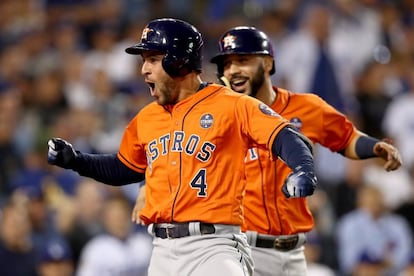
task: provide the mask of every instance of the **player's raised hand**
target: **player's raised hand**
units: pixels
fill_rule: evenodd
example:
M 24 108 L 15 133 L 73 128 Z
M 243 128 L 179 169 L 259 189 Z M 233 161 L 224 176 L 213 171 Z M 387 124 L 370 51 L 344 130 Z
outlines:
M 382 140 L 384 141 L 380 141 L 375 144 L 373 150 L 376 155 L 380 158 L 386 161 L 384 165 L 384 169 L 387 171 L 392 171 L 397 169 L 402 165 L 402 161 L 401 156 L 397 148 L 392 145 L 388 140 Z
M 55 165 L 64 168 L 68 169 L 72 168 L 74 161 L 77 155 L 72 145 L 66 141 L 60 138 L 53 138 L 48 141 L 48 164 Z
M 317 179 L 315 175 L 311 172 L 304 171 L 301 167 L 297 167 L 292 173 L 288 175 L 283 186 L 282 187 L 282 191 L 287 198 L 291 198 L 304 197 L 312 195 L 317 185 Z

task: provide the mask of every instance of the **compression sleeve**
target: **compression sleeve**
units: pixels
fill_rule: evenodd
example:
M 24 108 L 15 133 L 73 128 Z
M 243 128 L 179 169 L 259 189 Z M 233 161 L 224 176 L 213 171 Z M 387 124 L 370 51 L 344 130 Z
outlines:
M 276 138 L 273 142 L 272 147 L 272 152 L 275 156 L 279 156 L 291 169 L 298 168 L 296 167 L 301 166 L 303 171 L 314 172 L 314 165 L 313 158 L 310 146 L 304 140 L 299 133 L 289 127 L 284 127 L 279 133 Z
M 98 181 L 108 185 L 115 186 L 120 186 L 135 183 L 144 180 L 145 174 L 136 172 L 125 165 L 118 159 L 117 154 L 89 154 L 85 153 L 77 152 L 77 156 L 75 162 L 73 170 L 78 172 L 82 176 L 90 177 Z

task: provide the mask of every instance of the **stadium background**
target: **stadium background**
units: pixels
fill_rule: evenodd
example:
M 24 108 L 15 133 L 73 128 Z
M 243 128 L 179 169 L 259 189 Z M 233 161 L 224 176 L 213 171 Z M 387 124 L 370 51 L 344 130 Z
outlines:
M 217 40 L 225 30 L 238 25 L 253 25 L 266 32 L 274 43 L 276 62 L 275 84 L 292 90 L 299 81 L 294 79 L 310 64 L 294 63 L 290 46 L 291 37 L 299 35 L 313 23 L 316 29 L 324 27 L 311 20 L 308 12 L 311 4 L 324 4 L 331 15 L 327 41 L 331 41 L 338 56 L 347 57 L 343 64 L 334 68 L 339 76 L 349 76 L 338 83 L 343 101 L 343 110 L 361 130 L 379 138 L 391 137 L 402 152 L 404 165 L 400 171 L 384 175 L 381 171 L 381 164 L 371 161 L 351 162 L 320 149 L 316 151 L 318 173 L 321 183 L 318 192 L 309 202 L 316 219 L 315 232 L 309 242 L 319 250 L 313 261 L 338 271 L 337 224 L 343 216 L 357 208 L 356 201 L 359 189 L 362 185 L 372 185 L 381 189 L 387 210 L 404 218 L 414 232 L 413 206 L 414 160 L 414 116 L 410 116 L 414 100 L 414 2 L 407 0 L 343 0 L 321 1 L 289 0 L 229 0 L 225 1 L 159 0 L 17 0 L 2 0 L 0 7 L 0 205 L 15 207 L 30 224 L 29 230 L 21 235 L 21 239 L 28 237 L 36 247 L 43 248 L 52 238 L 68 245 L 75 270 L 82 250 L 87 241 L 104 230 L 102 211 L 109 198 L 120 197 L 133 204 L 137 191 L 137 185 L 130 185 L 123 188 L 111 188 L 46 164 L 47 138 L 57 136 L 72 142 L 76 149 L 87 152 L 116 152 L 125 125 L 140 108 L 151 100 L 147 87 L 140 76 L 139 59 L 125 54 L 124 49 L 139 40 L 142 28 L 147 21 L 160 17 L 181 18 L 197 26 L 202 33 L 205 44 L 203 78 L 207 81 L 216 81 L 215 68 L 208 60 L 217 52 Z M 143 267 L 148 254 L 144 252 L 135 257 L 143 259 Z M 146 230 L 136 225 L 133 230 L 140 233 Z M 0 267 L 12 265 L 4 262 L 0 257 Z M 296 92 L 310 92 L 310 88 Z M 360 260 L 371 259 L 365 255 Z M 370 260 L 376 264 L 382 260 Z

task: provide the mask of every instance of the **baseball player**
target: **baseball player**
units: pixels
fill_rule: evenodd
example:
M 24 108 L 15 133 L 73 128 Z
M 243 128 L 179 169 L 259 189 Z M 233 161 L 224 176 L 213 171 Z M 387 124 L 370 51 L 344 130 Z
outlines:
M 252 275 L 252 265 L 250 249 L 241 227 L 243 221 L 242 202 L 245 191 L 244 172 L 244 160 L 247 150 L 253 146 L 267 152 L 267 158 L 281 158 L 292 170 L 282 189 L 287 197 L 305 197 L 313 194 L 317 181 L 314 173 L 312 152 L 306 138 L 275 112 L 257 99 L 235 92 L 225 86 L 203 82 L 200 78 L 203 40 L 196 28 L 188 23 L 177 19 L 164 18 L 150 21 L 144 29 L 139 43 L 126 49 L 127 53 L 141 56 L 143 60 L 141 71 L 155 101 L 142 108 L 126 128 L 117 154 L 91 154 L 75 151 L 71 144 L 61 138 L 52 138 L 48 143 L 48 163 L 73 170 L 80 174 L 110 185 L 122 185 L 145 180 L 145 204 L 139 217 L 148 227 L 149 233 L 153 235 L 153 248 L 148 275 L 180 275 L 205 276 Z
M 258 29 L 251 27 L 235 27 L 224 33 L 219 41 L 219 53 L 210 60 L 216 64 L 219 77 L 224 79 L 233 90 L 239 93 L 252 96 L 262 101 L 293 124 L 314 143 L 318 143 L 350 159 L 362 159 L 378 157 L 386 161 L 384 167 L 388 172 L 401 167 L 401 158 L 397 149 L 391 145 L 368 136 L 357 130 L 353 124 L 343 115 L 315 94 L 307 93 L 295 93 L 272 85 L 270 77 L 275 71 L 274 53 L 268 37 Z M 267 153 L 261 149 L 252 146 L 246 157 L 246 170 L 247 188 L 244 202 L 245 220 L 242 230 L 246 231 L 249 243 L 252 247 L 252 254 L 255 264 L 255 275 L 261 276 L 278 275 L 306 275 L 306 265 L 304 253 L 305 233 L 311 230 L 314 224 L 313 217 L 306 204 L 306 198 L 287 198 L 281 193 L 282 181 L 291 171 L 284 162 L 276 159 L 272 161 L 266 157 Z

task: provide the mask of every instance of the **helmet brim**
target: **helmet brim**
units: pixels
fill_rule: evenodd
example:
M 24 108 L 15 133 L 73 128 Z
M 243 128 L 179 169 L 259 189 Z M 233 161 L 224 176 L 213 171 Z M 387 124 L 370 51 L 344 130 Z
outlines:
M 222 66 L 223 60 L 225 56 L 232 55 L 267 55 L 272 57 L 273 58 L 273 55 L 270 53 L 266 51 L 261 51 L 259 52 L 227 52 L 218 54 L 210 59 L 210 63 L 217 64 L 218 66 Z M 272 75 L 275 73 L 275 61 L 273 60 L 273 63 L 271 71 L 269 72 L 271 76 Z
M 134 45 L 125 49 L 125 52 L 132 55 L 139 55 L 141 54 L 143 50 L 145 50 L 143 46 L 139 44 L 135 45 Z
M 221 63 L 224 56 L 228 54 L 218 54 L 210 59 L 210 63 L 212 63 L 216 64 Z
M 164 47 L 159 47 L 158 45 L 148 44 L 143 43 L 139 43 L 139 44 L 134 45 L 125 49 L 125 52 L 132 55 L 140 55 L 145 51 L 154 51 L 162 53 L 163 53 L 167 52 L 162 48 Z

